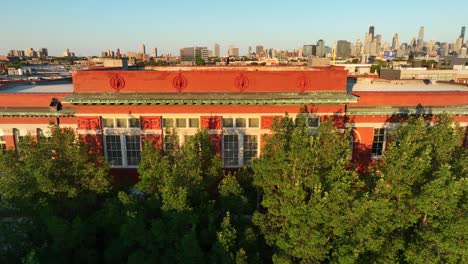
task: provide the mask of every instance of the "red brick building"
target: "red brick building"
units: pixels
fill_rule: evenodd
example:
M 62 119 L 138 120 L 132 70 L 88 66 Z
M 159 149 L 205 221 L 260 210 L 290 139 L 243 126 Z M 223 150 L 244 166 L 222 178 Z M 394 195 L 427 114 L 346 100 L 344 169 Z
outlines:
M 177 131 L 177 144 L 182 144 L 200 128 L 207 128 L 211 138 L 223 158 L 224 166 L 228 168 L 241 167 L 260 154 L 264 134 L 268 133 L 275 116 L 282 116 L 287 112 L 291 117 L 299 114 L 301 109 L 308 108 L 308 123 L 313 127 L 328 119 L 332 119 L 338 127 L 351 126 L 354 140 L 353 157 L 363 165 L 382 154 L 388 130 L 399 123 L 401 118 L 413 114 L 423 114 L 429 116 L 449 112 L 462 127 L 468 127 L 468 87 L 463 85 L 410 81 L 360 80 L 353 82 L 347 81 L 347 73 L 342 67 L 331 67 L 319 68 L 279 67 L 246 67 L 160 68 L 148 71 L 91 70 L 73 72 L 73 84 L 57 84 L 0 86 L 0 148 L 14 147 L 21 137 L 45 132 L 50 122 L 74 128 L 92 144 L 98 146 L 115 172 L 134 172 L 140 160 L 142 141 L 149 140 L 162 148 L 170 148 L 175 143 L 168 141 L 168 131 Z M 53 98 L 57 98 L 61 105 L 60 111 L 50 105 Z

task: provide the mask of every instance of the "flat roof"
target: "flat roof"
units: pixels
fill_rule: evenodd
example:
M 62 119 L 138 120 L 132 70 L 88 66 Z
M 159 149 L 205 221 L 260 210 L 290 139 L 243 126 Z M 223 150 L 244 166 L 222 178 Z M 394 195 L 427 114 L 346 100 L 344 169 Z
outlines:
M 420 82 L 416 81 L 406 82 L 397 82 L 367 81 L 353 83 L 348 82 L 348 91 L 355 92 L 438 92 L 457 91 L 461 91 L 468 92 L 468 87 L 467 85 L 451 83 L 444 83 L 436 82 L 432 83 L 425 81 L 421 80 Z
M 19 84 L 2 87 L 0 87 L 0 94 L 21 93 L 73 93 L 73 85 L 71 82 L 67 83 L 61 82 L 59 83 L 51 83 L 29 84 Z

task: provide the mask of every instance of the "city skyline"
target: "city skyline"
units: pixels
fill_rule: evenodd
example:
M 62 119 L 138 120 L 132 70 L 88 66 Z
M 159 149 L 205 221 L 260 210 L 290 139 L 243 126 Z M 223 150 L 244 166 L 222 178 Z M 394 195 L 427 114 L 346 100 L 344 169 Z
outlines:
M 215 43 L 219 43 L 221 55 L 226 55 L 230 45 L 238 46 L 240 54 L 246 54 L 249 46 L 261 45 L 267 48 L 294 50 L 308 44 L 314 44 L 320 39 L 325 40 L 325 45 L 332 46 L 334 41 L 345 40 L 353 42 L 357 39 L 363 40 L 371 25 L 375 26 L 375 35 L 381 34 L 383 42 L 392 43 L 393 35 L 398 34 L 400 43 L 409 43 L 412 38 L 418 38 L 419 29 L 424 26 L 424 41 L 433 40 L 452 43 L 459 36 L 461 27 L 466 24 L 462 16 L 455 16 L 439 12 L 440 6 L 433 1 L 427 1 L 423 9 L 409 2 L 396 1 L 390 11 L 383 12 L 373 1 L 362 1 L 358 3 L 340 3 L 340 8 L 335 10 L 335 5 L 328 3 L 303 3 L 299 1 L 290 1 L 286 7 L 276 7 L 270 3 L 259 1 L 253 3 L 243 0 L 239 1 L 226 12 L 224 6 L 213 1 L 206 1 L 197 5 L 189 1 L 174 1 L 170 3 L 152 3 L 145 1 L 129 4 L 122 1 L 101 1 L 97 3 L 87 0 L 68 4 L 67 9 L 74 12 L 65 12 L 57 8 L 57 1 L 47 0 L 39 2 L 24 1 L 20 4 L 12 1 L 4 3 L 6 21 L 14 21 L 13 26 L 6 27 L 0 39 L 0 54 L 6 55 L 10 49 L 47 48 L 51 56 L 59 56 L 68 48 L 80 56 L 98 55 L 104 50 L 139 51 L 143 42 L 149 49 L 157 48 L 159 54 L 171 53 L 177 56 L 181 47 L 198 46 L 205 46 L 212 50 Z M 455 1 L 451 6 L 462 5 L 462 1 Z M 439 19 L 433 20 L 432 12 L 437 13 Z M 18 21 L 18 13 L 23 14 L 22 19 Z

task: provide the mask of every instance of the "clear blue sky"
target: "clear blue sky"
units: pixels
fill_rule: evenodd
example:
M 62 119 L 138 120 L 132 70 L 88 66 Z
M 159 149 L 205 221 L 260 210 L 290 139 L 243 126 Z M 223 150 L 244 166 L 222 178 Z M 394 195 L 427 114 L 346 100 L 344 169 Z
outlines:
M 248 46 L 263 45 L 267 48 L 286 49 L 292 50 L 306 44 L 315 44 L 318 39 L 323 39 L 330 47 L 335 40 L 344 39 L 354 42 L 358 37 L 362 40 L 370 25 L 375 25 L 375 34 L 382 34 L 384 42 L 390 42 L 395 32 L 400 35 L 400 42 L 409 42 L 412 37 L 416 37 L 420 26 L 425 26 L 425 40 L 435 39 L 441 41 L 454 42 L 459 35 L 461 26 L 468 26 L 468 17 L 465 11 L 467 4 L 466 0 L 456 0 L 445 2 L 431 0 L 357 1 L 327 1 L 297 0 L 277 1 L 233 0 L 229 1 L 217 0 L 78 0 L 71 1 L 55 0 L 18 0 L 2 1 L 0 11 L 3 24 L 0 36 L 0 54 L 5 54 L 11 49 L 19 49 L 47 47 L 50 55 L 60 55 L 66 47 L 80 55 L 97 55 L 103 50 L 120 48 L 122 52 L 137 51 L 143 42 L 148 52 L 156 46 L 159 53 L 172 53 L 178 56 L 180 47 L 199 45 L 213 49 L 214 43 L 220 43 L 222 55 L 226 53 L 228 45 L 238 45 L 241 54 L 245 54 Z

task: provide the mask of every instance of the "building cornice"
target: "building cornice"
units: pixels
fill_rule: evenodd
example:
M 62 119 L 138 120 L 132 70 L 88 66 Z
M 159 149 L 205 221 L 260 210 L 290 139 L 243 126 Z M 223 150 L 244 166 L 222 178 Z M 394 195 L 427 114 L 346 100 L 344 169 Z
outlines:
M 329 93 L 189 93 L 169 93 L 127 94 L 122 93 L 118 94 L 76 94 L 72 96 L 63 98 L 61 102 L 77 105 L 293 105 L 316 104 L 343 104 L 354 103 L 358 101 L 358 97 L 344 93 L 334 93 Z

